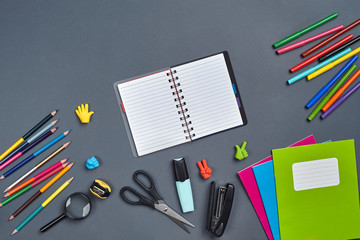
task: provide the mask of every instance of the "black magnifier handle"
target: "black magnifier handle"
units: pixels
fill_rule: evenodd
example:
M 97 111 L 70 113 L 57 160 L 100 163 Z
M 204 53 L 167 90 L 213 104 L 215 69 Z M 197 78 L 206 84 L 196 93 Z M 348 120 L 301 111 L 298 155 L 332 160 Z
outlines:
M 40 229 L 41 232 L 45 232 L 46 231 L 62 220 L 65 218 L 66 218 L 66 214 L 64 212 L 63 214 L 53 220 L 41 228 Z

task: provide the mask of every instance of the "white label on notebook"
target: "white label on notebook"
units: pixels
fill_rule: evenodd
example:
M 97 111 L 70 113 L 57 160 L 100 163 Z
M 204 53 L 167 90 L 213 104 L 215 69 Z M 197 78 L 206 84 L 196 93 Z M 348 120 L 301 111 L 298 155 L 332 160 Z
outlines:
M 294 189 L 297 191 L 326 187 L 339 185 L 340 179 L 339 181 L 339 177 L 338 158 L 329 158 L 325 159 L 304 162 L 296 163 L 292 164 L 293 173 Z

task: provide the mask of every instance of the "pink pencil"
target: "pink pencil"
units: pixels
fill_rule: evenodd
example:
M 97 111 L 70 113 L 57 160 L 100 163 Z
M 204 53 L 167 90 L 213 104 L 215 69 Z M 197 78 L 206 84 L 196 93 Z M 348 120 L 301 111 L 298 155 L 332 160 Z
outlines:
M 277 54 L 281 54 L 289 51 L 300 47 L 305 45 L 306 44 L 311 42 L 328 35 L 335 32 L 343 29 L 344 28 L 342 24 L 338 26 L 311 37 L 295 43 L 277 50 Z

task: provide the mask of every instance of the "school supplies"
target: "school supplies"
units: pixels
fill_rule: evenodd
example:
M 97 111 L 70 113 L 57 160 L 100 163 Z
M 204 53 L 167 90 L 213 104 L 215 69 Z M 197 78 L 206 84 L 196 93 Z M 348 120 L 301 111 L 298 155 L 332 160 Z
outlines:
M 65 149 L 72 142 L 70 141 L 64 144 L 59 148 L 49 155 L 43 160 L 36 165 L 35 167 L 30 170 L 25 174 L 8 187 L 5 189 L 4 193 L 8 191 L 18 184 L 20 182 L 29 176 L 38 169 L 50 160 L 55 156 Z
M 9 154 L 17 147 L 23 142 L 26 140 L 35 132 L 41 127 L 49 120 L 59 111 L 57 109 L 49 114 L 37 124 L 31 129 L 23 136 L 10 147 L 3 153 L 0 156 L 0 160 L 4 159 L 8 154 Z
M 310 121 L 313 120 L 315 116 L 319 113 L 322 108 L 329 100 L 333 95 L 340 87 L 351 74 L 354 70 L 355 70 L 356 66 L 354 63 L 350 68 L 344 75 L 335 85 L 330 91 L 322 100 L 318 105 L 312 112 L 308 117 L 309 122 Z
M 176 158 L 178 159 L 173 159 L 173 164 L 175 179 L 176 186 L 178 195 L 182 210 L 183 213 L 194 211 L 194 205 L 192 191 L 191 184 L 185 160 L 184 158 Z
M 331 69 L 340 63 L 351 57 L 360 52 L 360 47 L 357 48 L 349 53 L 341 57 L 325 66 L 316 71 L 306 77 L 308 78 L 306 79 L 310 80 L 314 78 Z M 323 62 L 324 64 L 327 60 Z
M 343 25 L 339 25 L 339 26 L 332 28 L 319 34 L 317 34 L 311 37 L 300 41 L 287 46 L 277 50 L 277 54 L 281 54 L 287 52 L 305 45 L 306 44 L 316 40 L 323 37 L 340 30 L 343 29 Z
M 86 161 L 86 165 L 85 163 L 87 169 L 92 170 L 90 169 L 94 169 L 98 167 L 99 167 L 99 163 L 96 157 L 94 156 L 90 158 Z
M 151 176 L 146 172 L 142 170 L 136 170 L 133 175 L 133 180 L 144 190 L 153 198 L 153 201 L 147 198 L 138 192 L 134 189 L 128 186 L 123 187 L 120 191 L 120 195 L 124 201 L 132 205 L 143 205 L 148 206 L 158 211 L 159 211 L 167 216 L 185 231 L 190 234 L 189 230 L 186 228 L 185 224 L 190 226 L 195 228 L 195 226 L 173 210 L 174 209 L 170 208 L 160 196 L 157 191 L 153 180 Z M 137 197 L 139 201 L 133 201 L 126 197 L 125 191 L 132 195 Z M 142 181 L 137 177 L 140 175 L 148 180 L 147 183 L 150 183 L 150 186 Z
M 360 35 L 355 38 L 347 42 L 346 42 L 337 48 L 328 53 L 323 56 L 319 58 L 319 62 L 321 62 L 336 54 L 344 49 L 348 47 L 354 43 L 360 40 Z
M 90 118 L 94 113 L 93 111 L 89 112 L 88 109 L 89 108 L 88 104 L 82 104 L 75 110 L 77 111 L 75 111 L 77 115 L 81 122 L 82 123 L 89 123 L 90 119 Z
M 73 177 L 68 180 L 62 185 L 47 199 L 31 214 L 13 231 L 11 235 L 13 235 L 17 233 L 19 231 L 43 209 L 60 193 L 69 185 L 74 178 L 75 177 Z
M 208 167 L 206 159 L 202 159 L 202 162 L 198 161 L 197 164 L 200 170 L 200 175 L 205 179 L 206 179 L 210 178 L 212 173 L 212 169 L 209 167 Z
M 77 192 L 70 195 L 65 202 L 64 211 L 64 213 L 47 224 L 40 229 L 41 233 L 46 231 L 62 220 L 66 218 L 68 218 L 74 220 L 81 220 L 89 216 L 91 211 L 91 201 L 89 197 L 85 194 L 80 192 Z
M 36 157 L 49 148 L 64 138 L 69 134 L 71 130 L 67 130 L 69 131 L 64 132 L 37 151 L 31 155 L 29 156 L 21 162 L 19 163 L 11 169 L 4 173 L 2 176 L 4 178 L 8 177 L 10 175 L 29 162 Z
M 294 83 L 299 80 L 305 77 L 314 72 L 319 69 L 320 69 L 328 64 L 329 64 L 334 61 L 341 58 L 341 57 L 345 56 L 352 51 L 350 50 L 352 49 L 348 48 L 347 49 L 338 54 L 315 66 L 295 76 L 288 80 L 288 83 L 289 85 Z M 309 77 L 308 80 L 310 80 Z
M 71 163 L 65 167 L 54 177 L 48 182 L 38 191 L 31 197 L 20 207 L 10 216 L 9 221 L 10 221 L 20 214 L 24 209 L 25 209 L 35 200 L 51 186 L 61 177 L 68 171 L 70 170 L 74 163 Z
M 343 68 L 322 88 L 306 105 L 306 108 L 310 108 L 311 107 L 326 93 L 339 78 L 343 75 L 358 58 L 355 54 L 355 56 L 353 56 Z
M 324 119 L 330 114 L 338 107 L 349 97 L 360 88 L 360 82 L 357 83 L 357 84 L 342 96 L 324 113 L 321 116 L 322 119 Z
M 320 57 L 328 53 L 342 44 L 348 41 L 353 38 L 353 35 L 351 34 L 344 38 L 332 45 L 320 52 L 298 64 L 290 69 L 290 72 L 294 72 L 302 68 L 315 61 Z M 338 54 L 340 52 L 339 50 Z
M 279 220 L 281 239 L 290 239 L 294 240 L 311 239 L 358 239 L 360 236 L 360 230 L 358 226 L 360 219 L 358 181 L 357 176 L 354 140 L 347 140 L 283 149 L 276 149 L 272 151 L 273 157 L 275 179 Z
M 277 48 L 293 40 L 310 31 L 316 28 L 333 19 L 337 17 L 338 15 L 337 13 L 333 13 L 327 17 L 305 28 L 283 39 L 278 42 L 274 43 L 272 47 Z
M 232 207 L 233 200 L 235 188 L 233 184 L 229 183 L 225 186 L 219 186 L 217 193 L 215 195 L 216 187 L 216 182 L 211 182 L 210 194 L 209 199 L 207 218 L 206 229 L 213 234 L 218 237 L 222 236 L 226 228 L 230 215 Z
M 5 163 L 0 166 L 0 170 L 4 169 L 6 167 L 17 159 L 24 154 L 43 141 L 54 133 L 57 129 L 57 127 L 54 128 L 48 131 L 42 135 L 37 139 L 29 145 L 24 149 L 16 154 L 11 158 L 6 161 Z M 6 177 L 2 176 L 1 175 L 0 180 L 5 178 Z
M 95 196 L 101 199 L 105 199 L 109 197 L 111 193 L 111 189 L 109 185 L 105 182 L 101 180 L 97 179 L 95 179 L 93 183 L 90 187 L 90 192 Z
M 245 149 L 247 145 L 247 143 L 248 142 L 244 141 L 241 146 L 240 148 L 237 144 L 236 146 L 235 144 L 236 152 L 234 157 L 239 160 L 242 160 L 248 157 L 248 154 L 246 150 Z
M 332 35 L 326 39 L 317 44 L 301 54 L 302 57 L 305 57 L 311 54 L 327 44 L 339 36 L 350 30 L 356 26 L 360 24 L 360 19 L 358 19 L 358 20 L 348 26 L 336 33 Z
M 231 65 L 228 53 L 222 52 L 217 54 L 174 66 L 148 75 L 130 79 L 125 82 L 118 82 L 114 84 L 115 89 L 134 155 L 141 156 L 170 147 L 184 143 L 188 143 L 203 137 L 236 127 L 246 125 L 247 121 Z

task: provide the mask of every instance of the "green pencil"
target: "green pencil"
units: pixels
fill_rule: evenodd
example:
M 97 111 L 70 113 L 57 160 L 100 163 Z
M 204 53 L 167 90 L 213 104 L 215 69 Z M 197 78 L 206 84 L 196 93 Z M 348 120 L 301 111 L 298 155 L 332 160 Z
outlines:
M 273 44 L 273 48 L 277 48 L 293 40 L 310 31 L 320 26 L 333 19 L 337 17 L 339 15 L 336 13 L 334 13 L 329 16 L 307 27 L 289 36 Z
M 340 87 L 351 74 L 356 68 L 357 67 L 354 63 L 350 68 L 331 90 L 323 99 L 313 111 L 308 117 L 309 122 L 310 121 L 314 119 L 314 118 L 320 111 L 323 107 L 330 99 Z
M 4 206 L 5 205 L 13 200 L 24 193 L 25 192 L 33 188 L 31 187 L 33 186 L 29 185 L 24 188 L 15 193 L 16 194 L 11 195 L 11 196 L 0 203 L 0 207 Z

